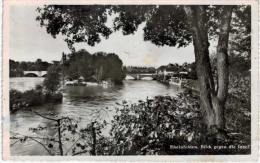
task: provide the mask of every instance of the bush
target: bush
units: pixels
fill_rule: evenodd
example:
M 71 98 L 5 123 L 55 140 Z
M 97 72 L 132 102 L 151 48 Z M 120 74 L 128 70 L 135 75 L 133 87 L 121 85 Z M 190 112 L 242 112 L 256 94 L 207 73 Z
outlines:
M 61 103 L 62 101 L 63 96 L 62 93 L 57 93 L 53 94 L 46 94 L 46 102 L 57 103 Z
M 25 92 L 21 92 L 16 90 L 10 90 L 10 111 L 13 112 L 18 110 L 19 109 L 24 108 L 30 106 L 42 105 L 45 101 L 45 97 L 42 91 L 32 89 Z
M 55 94 L 44 93 L 42 89 L 42 86 L 38 85 L 37 85 L 35 89 L 33 89 L 23 92 L 21 92 L 17 90 L 10 90 L 10 112 L 14 112 L 20 109 L 26 108 L 32 106 L 38 106 L 42 105 L 46 103 L 61 103 L 62 101 L 63 96 L 62 93 L 53 93 Z
M 226 123 L 226 127 L 229 131 L 232 136 L 236 138 L 233 139 L 239 141 L 236 143 L 249 144 L 250 144 L 251 138 L 251 98 L 251 94 L 250 73 L 248 72 L 246 73 L 240 73 L 232 74 L 230 77 L 229 93 L 228 98 L 226 104 L 226 110 L 225 115 Z
M 118 155 L 125 154 L 165 154 L 166 151 L 169 151 L 169 144 L 179 145 L 192 144 L 200 144 L 203 139 L 204 131 L 205 127 L 202 120 L 203 115 L 199 108 L 198 97 L 191 94 L 182 93 L 177 96 L 179 97 L 160 96 L 144 101 L 140 101 L 136 104 L 129 104 L 126 102 L 123 103 L 121 108 L 117 108 L 117 113 L 114 117 L 114 121 L 112 121 L 112 128 L 110 133 L 114 140 L 113 144 L 115 149 L 114 154 Z
M 10 99 L 9 97 L 10 103 L 10 112 L 14 112 L 18 109 L 17 108 L 23 105 L 25 105 L 23 102 L 23 100 L 21 100 L 22 96 L 22 92 L 15 90 L 10 90 Z
M 58 89 L 60 85 L 60 70 L 58 66 L 52 65 L 54 66 L 49 67 L 48 69 L 46 78 L 45 78 L 43 83 L 44 87 L 46 90 L 48 94 L 52 94 L 56 93 L 56 92 Z
M 23 93 L 23 98 L 29 106 L 42 105 L 44 103 L 45 99 L 44 95 L 43 95 L 42 91 L 38 91 L 33 89 L 28 91 L 27 91 Z
M 228 122 L 227 120 L 227 126 L 230 126 L 229 130 L 225 132 L 227 136 L 226 140 L 216 140 L 214 135 L 212 133 L 208 133 L 203 118 L 204 112 L 200 109 L 198 96 L 194 95 L 189 91 L 185 91 L 176 97 L 160 96 L 144 101 L 140 101 L 136 104 L 128 104 L 127 102 L 123 102 L 122 106 L 117 109 L 117 113 L 114 117 L 110 134 L 112 138 L 111 146 L 112 154 L 116 155 L 157 154 L 219 154 L 246 153 L 250 152 L 250 149 L 246 150 L 237 150 L 239 149 L 231 150 L 225 149 L 221 150 L 201 149 L 199 145 L 239 145 L 249 145 L 251 141 L 247 139 L 250 138 L 250 134 L 243 133 L 244 137 L 234 136 L 234 130 L 248 130 L 250 127 L 250 123 L 248 123 L 248 118 L 243 115 L 237 114 L 234 101 L 228 101 L 233 103 L 228 108 L 226 114 L 226 118 L 231 118 L 235 114 L 239 116 L 238 119 L 243 120 L 241 124 Z M 198 149 L 187 148 L 185 149 L 170 149 L 170 145 L 181 146 L 197 146 Z

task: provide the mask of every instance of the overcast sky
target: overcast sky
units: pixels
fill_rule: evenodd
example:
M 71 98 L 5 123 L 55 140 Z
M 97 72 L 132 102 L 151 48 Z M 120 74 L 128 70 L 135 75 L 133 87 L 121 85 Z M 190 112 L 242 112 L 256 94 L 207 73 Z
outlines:
M 34 61 L 39 58 L 46 61 L 60 60 L 62 52 L 68 53 L 70 52 L 66 44 L 61 36 L 54 39 L 47 33 L 45 28 L 41 28 L 39 24 L 35 19 L 37 14 L 35 10 L 37 6 L 13 6 L 10 11 L 10 58 L 17 61 Z M 177 63 L 182 64 L 184 61 L 189 63 L 194 61 L 193 45 L 183 48 L 179 48 L 165 46 L 161 47 L 156 46 L 148 41 L 143 41 L 143 24 L 134 35 L 123 36 L 120 32 L 116 32 L 110 35 L 109 39 L 100 41 L 100 43 L 93 47 L 90 46 L 85 43 L 77 44 L 76 46 L 76 50 L 85 49 L 91 53 L 100 51 L 107 52 L 114 52 L 123 60 L 124 65 L 143 66 L 156 66 L 156 67 L 170 63 Z

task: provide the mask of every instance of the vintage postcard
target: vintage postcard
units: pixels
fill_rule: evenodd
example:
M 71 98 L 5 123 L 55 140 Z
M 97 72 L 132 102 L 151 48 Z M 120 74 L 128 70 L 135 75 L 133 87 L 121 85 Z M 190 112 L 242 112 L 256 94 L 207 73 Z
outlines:
M 50 160 L 107 161 L 211 161 L 258 161 L 258 124 L 259 92 L 258 1 L 254 0 L 187 1 L 161 0 L 154 1 L 116 0 L 3 0 L 3 72 L 2 143 L 3 160 L 46 161 Z

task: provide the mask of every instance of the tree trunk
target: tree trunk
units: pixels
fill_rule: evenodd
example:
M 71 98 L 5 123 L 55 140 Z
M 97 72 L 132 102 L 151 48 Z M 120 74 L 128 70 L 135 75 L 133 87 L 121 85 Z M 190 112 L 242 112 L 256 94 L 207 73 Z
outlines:
M 92 138 L 93 140 L 91 153 L 92 155 L 96 155 L 96 134 L 95 123 L 97 122 L 92 122 L 91 126 Z
M 218 133 L 219 131 L 224 129 L 224 107 L 226 99 L 227 94 L 228 82 L 228 61 L 227 51 L 228 37 L 230 22 L 230 17 L 231 10 L 227 7 L 224 8 L 223 15 L 220 25 L 221 34 L 219 35 L 218 50 L 217 66 L 218 72 L 218 82 L 217 80 L 218 89 L 216 90 L 213 78 L 209 56 L 209 52 L 208 48 L 209 46 L 208 33 L 206 11 L 205 6 L 185 6 L 184 8 L 191 26 L 195 56 L 196 68 L 197 73 L 199 82 L 200 92 L 201 106 L 205 112 L 205 120 L 209 131 Z
M 63 151 L 61 137 L 62 137 L 61 134 L 61 126 L 60 119 L 57 120 L 58 130 L 58 141 L 59 145 L 60 155 L 63 156 Z
M 221 128 L 225 128 L 225 123 L 224 112 L 225 104 L 228 92 L 229 75 L 228 54 L 228 44 L 230 27 L 230 23 L 232 14 L 232 10 L 233 6 L 225 6 L 223 9 L 222 18 L 220 24 L 220 31 L 218 43 L 217 48 L 217 74 L 218 78 L 217 89 L 217 98 L 219 101 L 221 111 L 217 112 L 220 115 L 216 116 L 219 117 L 224 120 L 223 121 L 219 121 Z

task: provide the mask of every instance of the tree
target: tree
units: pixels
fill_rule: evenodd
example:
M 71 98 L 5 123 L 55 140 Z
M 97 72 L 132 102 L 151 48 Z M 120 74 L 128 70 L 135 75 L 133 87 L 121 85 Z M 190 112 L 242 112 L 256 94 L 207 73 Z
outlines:
M 46 78 L 44 79 L 44 83 L 43 83 L 45 88 L 48 94 L 52 95 L 58 90 L 60 83 L 60 73 L 59 75 L 60 70 L 59 67 L 52 65 L 54 66 L 49 67 L 48 69 Z
M 186 13 L 189 20 L 190 25 L 192 28 L 192 33 L 194 49 L 195 53 L 196 67 L 198 77 L 200 85 L 200 94 L 202 107 L 205 109 L 208 127 L 214 130 L 219 129 L 223 130 L 225 125 L 224 120 L 224 107 L 228 91 L 228 58 L 227 49 L 229 36 L 231 16 L 232 12 L 232 6 L 223 6 L 222 18 L 219 25 L 220 33 L 218 37 L 219 39 L 217 47 L 217 71 L 218 73 L 217 88 L 215 88 L 213 77 L 211 69 L 208 46 L 209 48 L 209 43 L 207 25 L 206 9 L 205 6 L 188 6 L 184 8 Z
M 89 53 L 85 50 L 80 50 L 69 55 L 67 62 L 70 64 L 66 66 L 66 73 L 69 77 L 73 79 L 77 79 L 81 76 L 83 76 L 85 80 L 89 80 L 93 77 L 99 81 L 110 79 L 114 82 L 116 83 L 120 83 L 125 77 L 125 73 L 122 66 L 123 64 L 121 60 L 116 54 L 112 53 L 108 53 L 100 52 L 92 54 Z
M 121 29 L 124 35 L 131 34 L 135 32 L 140 24 L 145 22 L 144 33 L 144 40 L 150 41 L 159 46 L 171 46 L 184 47 L 193 42 L 196 63 L 196 67 L 200 88 L 201 107 L 205 110 L 205 122 L 208 127 L 208 131 L 216 133 L 217 136 L 221 136 L 221 131 L 225 128 L 224 108 L 228 90 L 228 79 L 229 75 L 228 64 L 228 55 L 229 33 L 235 35 L 238 30 L 234 24 L 238 24 L 246 28 L 250 28 L 251 24 L 244 20 L 250 19 L 250 6 L 202 6 L 198 5 L 194 6 L 146 5 L 136 5 L 108 6 L 104 5 L 96 6 L 69 6 L 51 5 L 38 8 L 39 15 L 37 19 L 42 26 L 46 27 L 48 33 L 54 37 L 60 33 L 67 36 L 65 40 L 71 48 L 73 44 L 79 42 L 85 42 L 92 46 L 99 42 L 101 36 L 107 37 L 112 33 L 112 29 L 106 26 L 107 17 L 112 14 L 116 13 L 113 23 L 114 32 Z M 214 83 L 209 56 L 209 40 L 213 38 L 218 38 L 217 53 L 217 82 Z M 234 13 L 232 18 L 232 12 Z

